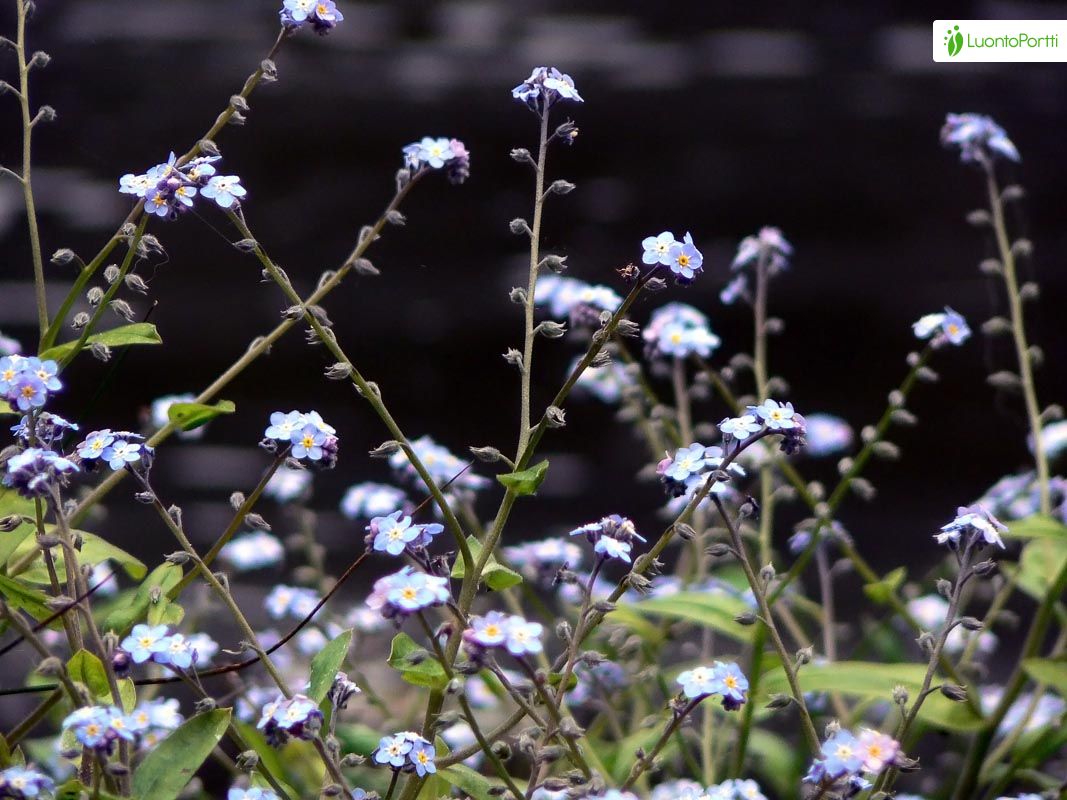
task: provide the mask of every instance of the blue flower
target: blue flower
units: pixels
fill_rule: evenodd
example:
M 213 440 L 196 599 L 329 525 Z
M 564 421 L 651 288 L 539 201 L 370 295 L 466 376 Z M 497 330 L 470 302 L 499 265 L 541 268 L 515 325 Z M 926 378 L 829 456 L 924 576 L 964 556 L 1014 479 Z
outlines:
M 152 654 L 152 661 L 178 669 L 187 669 L 192 666 L 194 658 L 193 649 L 188 640 L 181 633 L 175 633 L 160 640 L 157 644 L 158 649 Z
M 272 413 L 270 417 L 270 425 L 265 429 L 264 436 L 269 439 L 289 443 L 294 433 L 304 428 L 308 423 L 306 416 L 301 412 L 294 410 L 287 413 L 277 412 Z
M 859 743 L 853 734 L 846 730 L 842 729 L 825 741 L 820 751 L 823 757 L 823 767 L 827 776 L 836 779 L 848 774 L 854 774 L 862 768 L 863 760 L 860 752 Z
M 155 654 L 163 651 L 168 646 L 167 635 L 168 629 L 166 625 L 151 626 L 146 624 L 138 624 L 132 629 L 130 634 L 121 642 L 121 647 L 129 653 L 135 663 L 143 663 L 151 659 Z
M 396 573 L 378 579 L 366 601 L 367 606 L 381 612 L 386 619 L 396 618 L 400 619 L 423 609 L 444 604 L 450 597 L 448 578 L 414 571 L 410 566 L 406 566 Z
M 105 752 L 110 751 L 113 743 L 119 739 L 131 741 L 135 738 L 135 723 L 114 706 L 91 706 L 77 709 L 63 720 L 62 729 L 71 731 L 77 741 L 85 747 Z
M 317 461 L 323 458 L 323 447 L 328 435 L 312 424 L 307 424 L 299 431 L 295 431 L 291 434 L 292 452 L 293 457 L 299 459 L 306 458 L 312 461 Z
M 669 467 L 665 470 L 665 475 L 671 479 L 684 482 L 691 476 L 701 472 L 707 466 L 706 447 L 698 442 L 686 447 L 679 448 L 676 452 Z
M 405 507 L 407 499 L 405 493 L 400 489 L 384 484 L 367 482 L 349 487 L 342 499 L 340 507 L 343 514 L 351 519 L 382 517 Z
M 541 640 L 543 632 L 543 627 L 540 623 L 530 622 L 516 615 L 511 615 L 508 620 L 505 629 L 505 648 L 514 656 L 518 657 L 528 653 L 533 654 L 542 652 L 543 646 Z
M 419 737 L 418 741 L 414 741 L 407 755 L 409 761 L 414 768 L 416 774 L 421 777 L 427 774 L 436 772 L 436 766 L 434 760 L 435 754 L 433 745 L 428 741 Z
M 916 336 L 921 339 L 928 339 L 932 337 L 931 346 L 936 348 L 948 343 L 959 346 L 969 338 L 971 332 L 964 318 L 957 312 L 946 305 L 944 312 L 925 315 L 913 325 L 913 330 Z
M 321 35 L 326 34 L 340 22 L 344 20 L 342 13 L 337 9 L 334 0 L 285 0 L 280 13 L 281 24 L 285 27 L 291 29 L 296 29 L 310 23 L 314 31 Z
M 597 540 L 594 546 L 594 552 L 610 559 L 616 559 L 621 560 L 627 563 L 631 562 L 630 552 L 632 544 L 608 537 L 604 537 Z
M 122 470 L 126 465 L 141 461 L 143 453 L 144 446 L 139 443 L 117 438 L 101 452 L 100 458 L 108 463 L 112 470 Z
M 281 564 L 284 560 L 284 547 L 276 537 L 264 531 L 256 531 L 234 538 L 220 549 L 219 556 L 241 571 L 254 570 Z
M 491 611 L 484 616 L 471 616 L 469 626 L 463 633 L 463 641 L 477 648 L 489 648 L 501 646 L 506 642 L 509 616 L 499 611 Z
M 374 517 L 367 528 L 373 538 L 372 545 L 374 550 L 388 553 L 392 555 L 400 555 L 407 545 L 419 537 L 420 529 L 416 526 L 412 526 L 412 521 L 410 517 L 402 515 L 402 511 L 397 511 L 385 517 Z
M 735 271 L 755 265 L 762 259 L 767 268 L 768 274 L 773 275 L 787 268 L 789 264 L 789 258 L 793 252 L 793 248 L 778 228 L 765 226 L 756 235 L 745 237 L 740 243 L 731 267 Z
M 290 699 L 279 694 L 276 699 L 264 706 L 256 727 L 263 731 L 268 743 L 275 746 L 283 744 L 290 738 L 309 740 L 315 739 L 323 721 L 323 715 L 315 701 L 302 694 L 295 694 Z
M 807 452 L 810 456 L 817 457 L 831 455 L 848 449 L 852 444 L 854 437 L 852 429 L 847 422 L 839 417 L 829 414 L 817 413 L 805 416 L 806 426 Z
M 642 333 L 650 357 L 667 356 L 683 359 L 691 355 L 698 355 L 703 358 L 708 358 L 720 346 L 721 341 L 710 329 L 707 317 L 692 306 L 680 303 L 669 303 L 653 312 L 649 322 Z
M 9 396 L 16 382 L 23 371 L 26 360 L 23 356 L 16 354 L 11 354 L 0 358 L 0 393 L 6 396 Z
M 702 272 L 703 255 L 695 246 L 691 234 L 686 232 L 683 242 L 675 242 L 671 244 L 668 252 L 669 266 L 672 272 L 676 274 L 678 283 L 687 284 L 693 281 L 695 275 Z
M 8 394 L 8 398 L 14 402 L 19 410 L 24 411 L 42 407 L 47 400 L 48 394 L 46 385 L 35 375 L 30 372 L 20 372 L 16 378 Z
M 757 421 L 756 416 L 751 414 L 745 414 L 738 417 L 725 419 L 719 423 L 719 428 L 723 435 L 737 440 L 742 441 L 752 434 L 756 433 L 762 429 L 762 423 Z
M 716 691 L 716 677 L 714 668 L 701 666 L 684 671 L 678 676 L 677 680 L 687 698 L 694 700 L 710 695 Z
M 412 750 L 414 743 L 403 732 L 390 736 L 382 737 L 373 757 L 376 763 L 390 766 L 396 769 L 402 768 L 406 763 L 408 753 Z
M 725 664 L 721 662 L 716 662 L 714 667 L 713 692 L 722 696 L 723 707 L 727 710 L 736 710 L 746 701 L 746 693 L 749 687 L 749 682 L 740 669 L 735 663 Z
M 235 175 L 223 176 L 216 175 L 211 177 L 208 183 L 201 191 L 204 197 L 214 200 L 220 208 L 229 209 L 247 195 L 247 190 L 240 183 L 240 177 Z
M 973 113 L 954 114 L 949 112 L 940 133 L 941 144 L 946 147 L 955 146 L 960 147 L 961 159 L 964 163 L 990 163 L 999 156 L 1015 162 L 1021 161 L 1020 154 L 1002 127 L 995 123 L 991 117 Z
M 56 391 L 61 390 L 62 386 L 58 378 L 58 366 L 56 361 L 50 359 L 43 361 L 35 357 L 30 357 L 25 360 L 23 367 L 24 371 L 31 372 L 38 378 L 48 391 Z
M 45 793 L 50 793 L 54 791 L 54 782 L 50 777 L 29 767 L 15 765 L 0 772 L 0 794 L 6 797 L 19 798 L 36 798 Z
M 265 599 L 264 604 L 266 609 L 271 616 L 278 619 L 288 615 L 300 619 L 306 617 L 319 601 L 318 595 L 312 590 L 307 588 L 275 585 Z
M 939 544 L 949 544 L 954 547 L 959 545 L 961 534 L 966 533 L 971 534 L 976 542 L 980 542 L 984 544 L 995 544 L 1001 548 L 1005 547 L 1000 534 L 1009 529 L 987 510 L 978 504 L 970 507 L 962 506 L 958 508 L 956 518 L 941 528 L 941 533 L 934 535 Z
M 77 464 L 53 451 L 40 448 L 27 448 L 8 459 L 2 484 L 15 489 L 24 496 L 40 496 L 48 493 L 56 482 L 64 480 L 62 476 L 79 471 Z
M 780 404 L 772 399 L 767 399 L 759 406 L 749 407 L 749 411 L 754 413 L 770 430 L 788 430 L 797 426 L 797 422 L 794 420 L 795 412 L 791 403 L 787 402 Z
M 580 102 L 585 102 L 577 91 L 573 79 L 556 68 L 537 67 L 533 69 L 530 76 L 512 90 L 513 98 L 523 102 L 536 112 L 541 113 L 559 99 L 564 99 Z
M 438 138 L 424 137 L 419 143 L 418 157 L 421 162 L 425 162 L 434 169 L 443 167 L 446 161 L 452 157 L 452 153 L 449 138 Z
M 278 796 L 271 790 L 255 787 L 245 789 L 237 787 L 232 787 L 228 791 L 226 800 L 278 800 Z
M 656 236 L 645 237 L 642 241 L 643 252 L 642 261 L 646 264 L 660 264 L 668 267 L 672 262 L 670 255 L 671 247 L 677 242 L 672 232 L 666 231 Z
M 77 446 L 77 450 L 78 456 L 84 460 L 92 460 L 101 458 L 104 450 L 116 440 L 113 434 L 109 429 L 104 429 L 99 431 L 95 431 L 89 434 L 84 441 Z

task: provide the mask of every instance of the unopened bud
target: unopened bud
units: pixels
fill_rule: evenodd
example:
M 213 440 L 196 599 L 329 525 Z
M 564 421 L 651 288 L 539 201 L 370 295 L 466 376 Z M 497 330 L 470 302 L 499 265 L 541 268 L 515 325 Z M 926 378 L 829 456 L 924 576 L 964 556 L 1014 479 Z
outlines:
M 551 254 L 544 256 L 538 265 L 539 268 L 546 268 L 557 274 L 563 273 L 567 269 L 566 260 L 567 256 L 562 256 Z
M 950 683 L 941 684 L 940 690 L 941 694 L 950 700 L 957 702 L 966 702 L 967 698 L 967 693 L 965 687 Z
M 561 195 L 568 194 L 576 188 L 575 184 L 565 180 L 560 179 L 554 181 L 550 186 L 548 190 L 549 192 Z
M 560 428 L 565 426 L 565 411 L 555 406 L 549 406 L 545 412 L 545 418 L 547 427 L 552 428 Z
M 522 234 L 533 235 L 526 220 L 519 218 L 514 218 L 509 224 L 509 228 L 510 232 L 517 235 Z

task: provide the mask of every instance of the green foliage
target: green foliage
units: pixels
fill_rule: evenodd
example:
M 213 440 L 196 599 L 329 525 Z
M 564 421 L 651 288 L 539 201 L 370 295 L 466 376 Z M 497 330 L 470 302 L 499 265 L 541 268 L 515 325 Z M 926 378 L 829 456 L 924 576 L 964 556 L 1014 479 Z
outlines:
M 885 605 L 901 586 L 906 577 L 907 571 L 905 567 L 899 567 L 886 574 L 880 581 L 868 583 L 864 587 L 864 593 L 874 602 L 880 605 Z
M 738 598 L 725 594 L 685 592 L 673 596 L 648 598 L 635 603 L 623 603 L 608 617 L 611 622 L 627 625 L 653 642 L 662 639 L 662 633 L 654 626 L 650 626 L 645 617 L 664 617 L 684 620 L 712 630 L 744 643 L 751 642 L 755 626 L 744 626 L 735 621 L 735 617 L 751 610 L 745 602 Z
M 448 682 L 448 678 L 443 667 L 438 660 L 431 655 L 427 656 L 417 664 L 412 664 L 408 657 L 412 652 L 423 649 L 408 635 L 401 632 L 393 638 L 388 662 L 390 666 L 400 672 L 402 679 L 413 685 L 427 687 L 433 689 L 442 689 Z
M 1023 667 L 1027 674 L 1035 681 L 1046 684 L 1056 691 L 1062 697 L 1067 698 L 1067 659 L 1044 659 L 1036 658 L 1023 661 Z
M 321 703 L 335 680 L 336 674 L 340 669 L 347 655 L 353 636 L 353 630 L 348 628 L 328 643 L 321 651 L 316 654 L 311 663 L 309 697 L 317 703 Z
M 86 343 L 86 347 L 96 344 L 101 344 L 111 347 L 142 345 L 157 345 L 163 343 L 154 324 L 142 322 L 118 327 L 89 336 Z M 73 353 L 77 344 L 77 339 L 49 348 L 40 354 L 40 359 L 64 360 Z
M 78 554 L 78 563 L 95 565 L 107 560 L 117 563 L 133 580 L 142 580 L 148 572 L 145 564 L 132 555 L 97 535 L 83 531 L 72 531 L 74 536 L 81 539 L 82 544 Z M 18 576 L 29 583 L 48 585 L 50 580 L 47 569 L 42 558 L 38 556 L 32 560 L 27 568 L 18 572 Z M 13 554 L 13 559 L 21 559 L 36 549 L 36 541 L 24 541 Z M 52 551 L 58 573 L 63 574 L 65 558 L 61 547 Z M 47 524 L 46 531 L 55 531 L 55 526 Z
M 161 741 L 145 758 L 135 771 L 133 777 L 133 796 L 139 800 L 175 800 L 216 746 L 229 725 L 231 713 L 229 709 L 217 709 L 193 716 Z
M 165 561 L 150 573 L 138 588 L 128 603 L 120 604 L 106 619 L 103 625 L 104 630 L 113 630 L 120 633 L 126 631 L 135 624 L 146 617 L 151 624 L 157 624 L 161 621 L 174 619 L 174 611 L 168 612 L 168 607 L 173 605 L 166 594 L 178 584 L 183 576 L 182 567 Z
M 183 431 L 190 431 L 203 425 L 220 415 L 231 414 L 237 409 L 232 401 L 221 400 L 211 405 L 192 402 L 188 403 L 175 403 L 169 406 L 167 410 L 169 420 Z
M 500 591 L 519 584 L 523 580 L 520 574 L 499 563 L 494 555 L 491 555 L 481 573 L 481 579 L 491 590 Z M 476 561 L 479 557 L 482 549 L 481 542 L 472 536 L 468 536 L 466 540 L 472 556 Z M 451 578 L 462 579 L 465 575 L 465 567 L 462 559 L 457 557 L 451 572 Z
M 515 495 L 522 496 L 534 495 L 545 478 L 549 465 L 546 459 L 537 464 L 524 470 L 498 475 L 497 480 Z

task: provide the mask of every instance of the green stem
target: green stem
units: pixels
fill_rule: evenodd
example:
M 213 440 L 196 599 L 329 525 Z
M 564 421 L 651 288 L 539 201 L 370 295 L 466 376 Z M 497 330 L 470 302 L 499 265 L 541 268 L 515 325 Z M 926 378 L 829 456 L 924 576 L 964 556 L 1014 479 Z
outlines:
M 549 112 L 547 107 L 542 111 L 539 137 L 538 156 L 535 166 L 535 190 L 534 209 L 530 239 L 530 256 L 528 286 L 524 312 L 524 338 L 523 361 L 521 366 L 520 429 L 516 453 L 516 462 L 523 453 L 530 438 L 531 422 L 531 397 L 532 363 L 534 343 L 534 322 L 535 296 L 540 260 L 539 251 L 541 223 L 545 199 L 544 192 L 544 180 L 548 141 Z
M 29 91 L 29 74 L 31 67 L 26 58 L 26 42 L 25 37 L 26 21 L 32 5 L 28 0 L 17 0 L 17 33 L 15 45 L 19 75 L 19 97 L 22 120 L 22 134 L 23 138 L 21 183 L 26 211 L 35 287 L 35 297 L 40 337 L 45 335 L 49 322 L 43 259 L 32 185 L 32 164 L 31 149 L 34 120 L 31 113 Z
M 1048 463 L 1042 436 L 1041 414 L 1036 394 L 1032 361 L 1026 336 L 1022 298 L 1019 290 L 1015 260 L 1008 238 L 1007 228 L 1004 217 L 1002 200 L 998 189 L 993 162 L 988 160 L 983 160 L 987 181 L 987 188 L 995 235 L 1003 269 L 1003 276 L 1008 296 L 1013 340 L 1019 365 L 1021 385 L 1028 420 L 1034 445 L 1034 455 L 1037 472 L 1041 514 L 1047 515 L 1051 513 L 1051 507 Z

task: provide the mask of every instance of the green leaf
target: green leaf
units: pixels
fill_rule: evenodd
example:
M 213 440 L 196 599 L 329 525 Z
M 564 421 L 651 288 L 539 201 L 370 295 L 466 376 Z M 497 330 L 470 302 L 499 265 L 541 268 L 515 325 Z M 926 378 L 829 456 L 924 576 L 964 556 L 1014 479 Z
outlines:
M 464 764 L 455 764 L 438 771 L 438 775 L 446 781 L 449 785 L 460 789 L 461 793 L 469 796 L 475 800 L 497 800 L 498 796 L 491 793 L 494 784 L 487 778 Z
M 119 693 L 124 712 L 128 714 L 132 713 L 137 703 L 137 695 L 136 686 L 131 678 L 123 678 L 118 681 Z
M 562 673 L 558 672 L 550 672 L 547 677 L 548 684 L 554 687 L 558 687 L 562 679 Z M 566 691 L 572 690 L 577 684 L 577 677 L 572 671 L 568 678 L 566 689 Z
M 213 750 L 228 727 L 231 713 L 229 709 L 216 709 L 192 717 L 164 739 L 150 751 L 133 775 L 133 795 L 140 800 L 175 800 Z
M 1032 597 L 1039 601 L 1043 600 L 1067 560 L 1067 540 L 1044 538 L 1035 538 L 1024 546 L 1020 555 L 1016 579 L 1019 586 Z
M 645 599 L 637 602 L 620 604 L 610 616 L 610 620 L 638 628 L 631 624 L 634 616 L 663 616 L 687 620 L 700 626 L 712 629 L 741 642 L 750 642 L 754 634 L 754 626 L 744 626 L 733 620 L 737 615 L 751 610 L 745 601 L 727 594 L 686 592 L 672 596 Z
M 157 618 L 170 604 L 166 594 L 178 584 L 183 575 L 182 567 L 165 561 L 150 573 L 138 588 L 131 601 L 126 605 L 116 608 L 106 619 L 103 626 L 105 630 L 112 630 L 122 633 L 126 631 L 151 611 Z M 158 598 L 154 603 L 152 597 L 154 589 L 160 590 Z
M 142 580 L 148 571 L 145 564 L 132 555 L 97 535 L 76 529 L 73 534 L 83 540 L 78 559 L 80 564 L 97 564 L 109 560 L 119 564 L 130 577 L 136 580 Z M 47 569 L 39 557 L 26 569 L 19 572 L 19 577 L 31 583 L 46 585 L 51 582 Z M 12 554 L 17 558 L 36 549 L 36 541 L 26 541 Z M 64 571 L 64 553 L 59 549 L 54 556 L 57 571 L 62 575 Z M 46 531 L 55 531 L 55 525 L 46 525 Z
M 481 578 L 491 590 L 498 591 L 509 588 L 522 582 L 522 575 L 499 563 L 494 556 L 490 556 L 481 574 Z M 472 556 L 476 561 L 479 557 L 482 549 L 481 542 L 472 536 L 468 536 L 466 540 Z M 463 561 L 460 557 L 454 564 L 451 574 L 453 578 L 461 579 L 466 575 Z
M 1035 514 L 1020 520 L 1009 522 L 1008 531 L 1004 534 L 1004 538 L 1031 539 L 1053 539 L 1067 542 L 1067 527 L 1056 519 L 1039 514 Z
M 754 768 L 766 783 L 770 784 L 780 797 L 788 797 L 795 792 L 801 776 L 802 767 L 799 750 L 782 737 L 754 726 L 750 731 L 749 748 L 753 756 Z
M 111 693 L 106 671 L 102 662 L 98 657 L 81 648 L 71 658 L 68 662 L 67 667 L 71 679 L 86 686 L 97 701 L 106 704 L 111 704 L 113 699 Z
M 1067 698 L 1067 660 L 1047 659 L 1036 658 L 1024 660 L 1022 665 L 1026 673 L 1035 681 L 1046 684 L 1054 688 L 1062 697 Z
M 312 659 L 310 671 L 310 688 L 307 695 L 317 703 L 321 703 L 334 682 L 337 673 L 341 667 L 348 653 L 353 635 L 352 629 L 348 629 L 340 634 L 331 641 Z
M 0 416 L 19 416 L 19 412 L 13 409 L 7 401 L 0 400 Z
M 88 337 L 86 347 L 97 343 L 113 347 L 136 345 L 157 345 L 163 343 L 154 324 L 141 322 L 117 327 Z M 50 348 L 39 355 L 42 360 L 59 360 L 67 358 L 74 350 L 77 344 L 77 339 Z
M 216 417 L 221 415 L 234 413 L 236 407 L 232 401 L 221 400 L 212 405 L 196 403 L 174 403 L 167 408 L 168 419 L 184 431 L 190 431 L 203 425 Z
M 798 676 L 803 692 L 820 691 L 831 691 L 858 697 L 890 701 L 894 687 L 900 685 L 907 689 L 913 701 L 920 691 L 927 667 L 923 664 L 887 664 L 871 662 L 851 662 L 846 661 L 827 664 L 808 664 L 801 669 Z M 981 727 L 983 720 L 965 703 L 955 703 L 935 692 L 927 698 L 920 710 L 919 718 L 932 725 L 958 731 L 972 731 Z M 779 667 L 765 674 L 760 683 L 761 697 L 756 701 L 763 705 L 772 693 L 791 694 L 784 671 Z
M 46 606 L 47 596 L 38 590 L 26 584 L 20 580 L 0 575 L 0 593 L 10 605 L 23 610 L 39 620 L 50 616 L 53 612 Z
M 896 593 L 906 576 L 906 568 L 900 567 L 888 573 L 880 581 L 868 583 L 864 587 L 864 592 L 875 603 L 883 605 L 889 602 L 891 596 Z
M 15 491 L 0 487 L 0 517 L 15 515 L 31 518 L 35 515 L 35 506 L 33 501 L 20 497 Z M 8 533 L 0 533 L 0 564 L 6 563 L 16 549 L 34 530 L 34 525 L 28 522 L 24 522 Z
M 497 480 L 515 495 L 520 496 L 534 495 L 546 476 L 549 465 L 548 460 L 544 460 L 539 463 L 524 470 L 498 475 Z
M 413 664 L 407 659 L 410 653 L 421 649 L 411 637 L 401 632 L 396 635 L 392 641 L 390 653 L 388 660 L 389 665 L 400 672 L 403 679 L 409 683 L 434 689 L 441 689 L 449 682 L 443 667 L 436 659 L 431 656 L 417 664 Z

